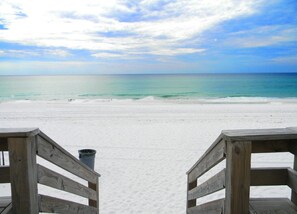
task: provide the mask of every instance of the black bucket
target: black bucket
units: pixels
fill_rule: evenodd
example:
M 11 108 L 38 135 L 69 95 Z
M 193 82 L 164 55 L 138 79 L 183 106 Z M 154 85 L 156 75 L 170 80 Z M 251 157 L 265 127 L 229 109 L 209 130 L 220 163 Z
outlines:
M 79 160 L 90 168 L 94 170 L 95 157 L 96 151 L 97 150 L 89 149 L 83 149 L 78 151 L 79 153 Z

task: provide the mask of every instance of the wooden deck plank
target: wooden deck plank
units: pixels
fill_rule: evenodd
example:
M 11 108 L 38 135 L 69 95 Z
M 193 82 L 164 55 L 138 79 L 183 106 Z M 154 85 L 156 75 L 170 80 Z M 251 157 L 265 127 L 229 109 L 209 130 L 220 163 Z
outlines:
M 289 199 L 285 198 L 265 198 L 263 199 L 251 199 L 250 202 L 250 213 L 263 214 L 289 214 L 297 214 L 297 209 L 296 207 Z
M 0 199 L 0 208 L 4 208 L 8 206 L 11 202 L 11 197 L 9 196 L 1 196 Z

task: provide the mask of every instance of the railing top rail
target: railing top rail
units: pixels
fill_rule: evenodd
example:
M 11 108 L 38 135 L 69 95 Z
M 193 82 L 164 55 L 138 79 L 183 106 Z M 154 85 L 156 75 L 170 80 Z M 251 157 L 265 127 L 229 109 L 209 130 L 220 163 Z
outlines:
M 27 137 L 34 136 L 40 133 L 40 130 L 37 128 L 0 128 L 0 136 L 1 138 L 14 137 Z
M 288 140 L 297 139 L 297 127 L 288 127 L 288 128 L 266 129 L 249 129 L 227 130 L 223 130 L 221 133 L 214 142 L 200 158 L 190 169 L 187 173 L 188 174 L 207 156 L 215 147 L 215 146 L 223 141 L 255 141 L 282 140 Z
M 245 141 L 272 140 L 284 140 L 297 139 L 297 127 L 289 127 L 287 128 L 266 129 L 249 129 L 229 130 L 223 130 L 221 135 L 222 139 L 235 141 L 240 140 Z
M 0 138 L 23 138 L 35 136 L 39 136 L 46 140 L 47 142 L 53 145 L 61 151 L 72 159 L 79 165 L 83 168 L 87 170 L 92 172 L 94 175 L 99 176 L 101 175 L 91 169 L 81 162 L 75 157 L 62 147 L 49 137 L 37 128 L 0 128 Z M 4 149 L 4 145 L 3 148 L 1 146 L 0 148 Z M 8 143 L 6 142 L 5 142 L 6 144 Z

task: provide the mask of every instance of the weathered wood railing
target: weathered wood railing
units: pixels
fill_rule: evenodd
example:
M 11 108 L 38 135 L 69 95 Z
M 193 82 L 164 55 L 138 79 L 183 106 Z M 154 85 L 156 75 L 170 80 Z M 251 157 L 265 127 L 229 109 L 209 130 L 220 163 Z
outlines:
M 19 214 L 33 214 L 41 212 L 60 213 L 99 213 L 99 177 L 100 175 L 85 165 L 43 133 L 37 129 L 0 129 L 0 151 L 8 151 L 9 155 L 9 166 L 0 167 L 0 183 L 11 183 L 12 212 Z M 44 185 L 60 190 L 68 192 L 89 199 L 89 204 L 86 205 L 44 195 L 38 194 L 38 183 Z M 54 171 L 37 163 L 37 156 L 38 156 L 79 177 L 88 182 L 88 185 L 84 185 Z
M 221 134 L 211 146 L 187 173 L 188 178 L 187 199 L 187 213 L 192 214 L 197 213 L 201 214 L 205 213 L 210 214 L 246 214 L 251 213 L 256 214 L 297 213 L 297 128 L 286 128 L 282 129 L 246 130 L 240 130 L 222 131 Z M 251 153 L 269 153 L 271 152 L 291 152 L 294 156 L 294 164 L 293 168 L 251 168 Z M 275 199 L 271 198 L 267 199 L 250 199 L 250 186 L 265 186 L 268 185 L 287 185 L 292 189 L 291 200 L 284 198 Z M 198 185 L 199 178 L 226 158 L 226 168 L 210 178 L 205 182 Z M 196 200 L 210 194 L 225 189 L 225 198 L 198 205 L 196 205 Z

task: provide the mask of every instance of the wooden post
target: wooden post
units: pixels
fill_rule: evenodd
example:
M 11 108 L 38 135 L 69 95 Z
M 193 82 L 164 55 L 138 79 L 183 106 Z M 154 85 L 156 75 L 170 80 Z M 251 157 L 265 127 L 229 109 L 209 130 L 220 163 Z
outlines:
M 223 213 L 230 214 L 249 214 L 249 201 L 250 179 L 251 152 L 251 142 L 247 142 L 237 141 L 234 142 L 228 141 L 227 144 L 226 170 L 226 183 L 225 212 Z
M 187 212 L 189 208 L 197 206 L 196 205 L 196 199 L 192 200 L 188 200 L 188 195 L 189 191 L 197 186 L 197 180 L 193 181 L 194 182 L 189 183 L 189 177 L 188 175 L 187 184 Z
M 293 189 L 291 192 L 291 200 L 297 207 L 297 194 Z M 294 162 L 293 169 L 296 170 L 297 170 L 297 155 L 294 155 Z
M 39 210 L 38 204 L 37 183 L 37 175 L 36 152 L 36 144 L 35 137 L 30 137 L 26 138 L 9 138 L 8 141 L 10 168 L 11 188 L 12 198 L 13 214 L 37 214 Z
M 96 191 L 97 193 L 97 199 L 96 201 L 91 199 L 89 199 L 89 206 L 96 207 L 98 211 L 98 214 L 99 214 L 99 178 L 97 178 L 97 180 L 96 184 L 89 182 L 88 183 L 88 187 Z

